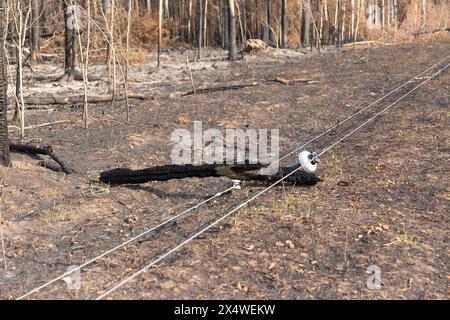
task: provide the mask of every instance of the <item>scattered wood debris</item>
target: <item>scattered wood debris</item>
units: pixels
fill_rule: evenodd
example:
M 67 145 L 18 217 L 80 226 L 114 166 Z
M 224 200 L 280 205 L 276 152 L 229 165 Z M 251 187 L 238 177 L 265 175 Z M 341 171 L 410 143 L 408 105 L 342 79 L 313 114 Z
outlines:
M 74 173 L 74 170 L 54 152 L 51 146 L 48 145 L 40 147 L 36 146 L 20 144 L 10 144 L 9 147 L 11 152 L 27 153 L 35 155 L 37 154 L 50 156 L 61 168 L 64 173 L 69 174 Z M 55 165 L 44 162 L 39 164 L 50 169 L 55 169 Z

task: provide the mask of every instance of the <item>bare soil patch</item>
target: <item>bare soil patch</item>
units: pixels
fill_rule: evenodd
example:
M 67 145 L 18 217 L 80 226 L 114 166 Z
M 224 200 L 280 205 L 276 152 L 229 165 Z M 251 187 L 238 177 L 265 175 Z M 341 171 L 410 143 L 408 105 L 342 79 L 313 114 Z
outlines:
M 413 77 L 446 56 L 450 50 L 449 42 L 424 42 L 333 51 L 312 55 L 284 52 L 256 55 L 232 64 L 212 56 L 203 70 L 193 66 L 193 75 L 197 85 L 216 84 L 279 76 L 287 79 L 310 78 L 319 82 L 311 85 L 266 85 L 224 92 L 132 102 L 130 125 L 125 125 L 125 108 L 123 103 L 92 105 L 89 130 L 82 129 L 81 106 L 60 107 L 30 112 L 28 118 L 35 124 L 56 120 L 71 119 L 68 123 L 30 130 L 29 137 L 31 143 L 47 143 L 78 172 L 70 176 L 37 167 L 38 160 L 25 155 L 13 154 L 13 167 L 1 170 L 1 201 L 5 238 L 7 272 L 0 266 L 0 298 L 15 298 L 65 271 L 70 265 L 78 265 L 231 185 L 228 179 L 189 179 L 132 186 L 109 187 L 96 182 L 100 171 L 118 167 L 140 168 L 170 163 L 170 134 L 177 128 L 192 129 L 192 121 L 202 121 L 204 128 L 279 128 L 283 154 Z M 449 299 L 448 236 L 450 195 L 448 158 L 450 149 L 450 74 L 448 70 L 324 156 L 318 172 L 324 181 L 313 187 L 279 186 L 151 270 L 110 297 L 129 299 L 355 299 L 406 299 Z M 70 291 L 62 280 L 35 294 L 31 298 L 85 299 L 93 298 L 254 194 L 261 187 L 249 185 L 242 190 L 219 198 L 182 219 L 82 269 L 82 289 Z M 192 86 L 180 56 L 180 70 L 171 79 L 154 79 L 149 76 L 132 90 L 160 90 L 166 92 Z M 366 289 L 367 267 L 377 265 L 381 270 L 382 287 L 379 291 Z M 318 141 L 307 149 L 315 151 L 329 145 L 338 135 Z M 36 91 L 49 89 L 36 84 Z M 12 139 L 17 139 L 17 132 L 12 132 Z

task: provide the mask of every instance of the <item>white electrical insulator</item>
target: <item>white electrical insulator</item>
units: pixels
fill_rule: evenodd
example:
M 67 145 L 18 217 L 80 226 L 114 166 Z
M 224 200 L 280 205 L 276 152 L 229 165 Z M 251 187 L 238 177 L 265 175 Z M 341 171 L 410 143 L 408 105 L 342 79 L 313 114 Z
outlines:
M 313 173 L 316 171 L 318 160 L 317 158 L 317 154 L 306 151 L 302 151 L 299 155 L 299 162 L 303 170 L 309 173 Z
M 241 181 L 239 180 L 232 180 L 233 184 L 233 189 L 237 190 L 241 190 Z

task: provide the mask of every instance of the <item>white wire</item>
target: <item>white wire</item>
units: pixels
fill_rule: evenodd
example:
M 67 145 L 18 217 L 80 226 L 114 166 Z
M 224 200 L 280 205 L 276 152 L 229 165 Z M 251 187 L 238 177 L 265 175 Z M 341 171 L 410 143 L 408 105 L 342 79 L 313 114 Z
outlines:
M 155 230 L 175 220 L 185 214 L 218 197 L 236 188 L 236 185 L 218 193 L 213 196 L 182 212 L 143 232 L 130 239 L 95 257 L 55 278 L 17 298 L 17 300 L 21 300 L 46 287 L 52 284 L 73 273 L 74 271 L 79 270 L 94 262 L 115 251 L 131 243 Z
M 146 271 L 153 266 L 165 258 L 196 238 L 222 221 L 246 205 L 278 184 L 283 181 L 291 175 L 303 168 L 300 166 L 268 187 L 264 189 L 251 198 L 242 203 L 232 210 L 206 227 L 196 233 L 178 245 L 174 247 L 138 271 L 120 282 L 96 298 L 96 300 L 101 300 Z M 318 154 L 322 155 L 354 133 L 372 121 L 381 114 L 393 106 L 432 79 L 449 67 L 450 63 L 428 78 L 406 94 L 370 118 L 346 135 Z
M 251 198 L 247 200 L 223 216 L 214 222 L 198 232 L 175 247 L 171 249 L 149 264 L 137 272 L 122 281 L 98 297 L 95 299 L 99 301 L 125 284 L 138 276 L 156 264 L 194 239 L 211 228 L 219 223 L 255 199 L 281 182 L 288 177 L 301 169 L 301 166 L 300 166 L 274 183 L 268 187 L 264 189 Z
M 294 149 L 282 157 L 270 164 L 267 168 L 268 168 L 276 164 L 298 151 L 315 141 L 321 137 L 335 129 L 339 126 L 355 117 L 371 107 L 404 87 L 408 84 L 437 66 L 449 58 L 450 58 L 450 55 L 449 55 L 438 62 L 421 73 L 413 78 L 412 78 L 400 86 L 386 94 L 357 112 L 353 114 L 329 128 L 313 138 L 302 145 Z
M 353 130 L 348 133 L 331 145 L 323 150 L 319 155 L 320 156 L 324 154 L 331 149 L 357 131 L 372 121 L 377 117 L 395 105 L 400 101 L 414 92 L 421 87 L 426 83 L 441 73 L 450 66 L 450 64 L 447 64 L 446 66 L 439 70 L 424 81 L 422 82 L 411 90 L 389 105 L 364 122 Z

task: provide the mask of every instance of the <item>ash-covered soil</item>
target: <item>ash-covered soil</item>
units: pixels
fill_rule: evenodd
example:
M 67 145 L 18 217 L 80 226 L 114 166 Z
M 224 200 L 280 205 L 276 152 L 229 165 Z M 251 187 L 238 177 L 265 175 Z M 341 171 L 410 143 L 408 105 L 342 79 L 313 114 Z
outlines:
M 0 298 L 13 299 L 93 257 L 230 186 L 232 182 L 224 178 L 190 179 L 111 187 L 97 182 L 100 171 L 118 167 L 141 168 L 170 163 L 170 133 L 179 128 L 192 130 L 193 121 L 202 121 L 204 129 L 249 128 L 279 129 L 282 155 L 397 87 L 448 55 L 450 42 L 424 42 L 304 54 L 280 51 L 256 55 L 231 64 L 222 60 L 220 53 L 212 54 L 204 61 L 191 64 L 195 84 L 200 87 L 230 83 L 254 81 L 277 76 L 289 79 L 307 78 L 318 82 L 306 85 L 267 84 L 238 90 L 143 101 L 131 101 L 130 124 L 125 125 L 125 103 L 91 105 L 89 129 L 83 129 L 81 106 L 55 106 L 29 110 L 27 120 L 30 125 L 64 119 L 71 122 L 27 130 L 27 141 L 34 144 L 48 144 L 78 172 L 69 176 L 37 166 L 39 158 L 12 153 L 13 167 L 0 169 L 5 264 L 0 257 Z M 145 299 L 449 299 L 449 203 L 450 71 L 446 70 L 368 125 L 324 155 L 318 171 L 323 181 L 312 187 L 281 185 L 271 190 L 167 259 L 112 294 L 110 298 Z M 161 229 L 84 268 L 81 273 L 81 290 L 68 290 L 64 281 L 59 281 L 29 297 L 33 299 L 85 299 L 94 298 L 261 190 L 261 186 L 249 184 L 242 189 L 221 197 Z M 168 61 L 166 68 L 155 72 L 176 74 L 159 81 L 143 66 L 136 66 L 133 76 L 141 82 L 134 90 L 174 90 L 173 86 L 190 88 L 191 83 L 184 53 Z M 308 150 L 320 151 L 385 104 L 365 113 L 309 146 Z M 366 285 L 368 266 L 377 265 L 381 272 L 381 289 L 369 290 Z M 38 80 L 33 86 L 36 94 L 46 94 L 40 85 L 50 85 Z M 11 140 L 18 140 L 17 130 L 11 128 Z

